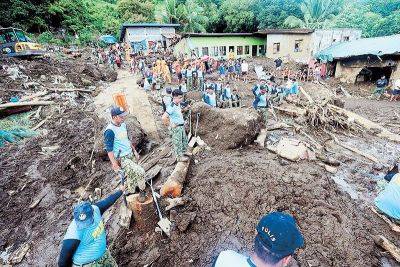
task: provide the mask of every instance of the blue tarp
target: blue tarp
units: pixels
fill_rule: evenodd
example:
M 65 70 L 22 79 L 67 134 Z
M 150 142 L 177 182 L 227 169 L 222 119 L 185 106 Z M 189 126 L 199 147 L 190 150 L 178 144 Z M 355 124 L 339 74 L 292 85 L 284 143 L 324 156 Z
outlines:
M 138 53 L 138 52 L 147 50 L 147 42 L 144 38 L 144 40 L 136 42 L 131 42 L 131 46 L 133 50 L 134 53 Z
M 353 56 L 374 55 L 379 56 L 395 54 L 400 54 L 400 34 L 395 35 L 387 36 L 380 37 L 370 38 L 364 38 L 347 42 L 342 42 L 331 46 L 319 52 L 314 57 L 324 62 L 331 61 L 335 59 L 347 58 Z
M 117 43 L 117 40 L 114 36 L 110 35 L 102 35 L 104 36 L 100 36 L 99 39 L 107 44 L 113 44 Z

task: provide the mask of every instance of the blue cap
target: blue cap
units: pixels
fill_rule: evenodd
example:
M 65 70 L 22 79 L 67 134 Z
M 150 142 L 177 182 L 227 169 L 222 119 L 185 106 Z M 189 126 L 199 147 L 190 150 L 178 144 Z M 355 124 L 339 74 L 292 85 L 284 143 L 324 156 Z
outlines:
M 291 215 L 285 213 L 279 212 L 272 212 L 261 219 L 257 226 L 257 230 L 258 234 L 255 239 L 255 243 L 259 242 L 270 252 L 274 254 L 279 257 L 285 257 L 294 253 L 296 249 L 301 248 L 304 244 L 304 239 L 298 228 L 294 219 Z
M 74 219 L 76 223 L 78 229 L 83 229 L 88 227 L 93 224 L 94 220 L 93 212 L 93 208 L 90 203 L 90 202 L 85 201 L 80 203 L 74 207 L 73 214 Z
M 127 114 L 127 112 L 121 107 L 112 107 L 111 110 L 111 115 L 112 117 L 119 116 L 119 115 L 122 116 L 126 116 Z

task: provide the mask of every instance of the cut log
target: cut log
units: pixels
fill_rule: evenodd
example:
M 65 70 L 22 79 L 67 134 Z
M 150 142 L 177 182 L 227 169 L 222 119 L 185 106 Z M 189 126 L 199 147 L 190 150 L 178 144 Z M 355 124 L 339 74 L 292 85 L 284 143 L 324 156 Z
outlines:
M 265 140 L 267 136 L 267 129 L 262 129 L 261 128 L 260 133 L 257 138 L 254 142 L 258 144 L 260 147 L 264 148 L 265 146 Z
M 400 135 L 391 132 L 387 129 L 377 123 L 371 121 L 355 113 L 328 103 L 329 107 L 333 109 L 337 112 L 343 114 L 347 116 L 349 120 L 352 120 L 356 122 L 365 128 L 369 130 L 374 130 L 376 129 L 380 131 L 376 134 L 379 137 L 385 138 L 391 141 L 400 142 Z
M 390 253 L 397 262 L 400 262 L 400 249 L 397 247 L 383 236 L 381 235 L 375 235 L 377 236 L 372 236 L 375 243 L 379 246 L 383 248 Z
M 0 109 L 12 108 L 13 107 L 30 106 L 37 106 L 50 105 L 55 103 L 52 101 L 28 101 L 26 102 L 21 102 L 11 103 L 0 104 Z
M 266 130 L 268 131 L 272 131 L 280 129 L 291 128 L 292 126 L 285 123 L 280 122 L 278 123 L 277 123 L 273 125 L 267 127 Z
M 152 195 L 148 195 L 144 202 L 139 202 L 138 200 L 139 194 L 134 194 L 126 197 L 128 208 L 132 211 L 135 222 L 135 227 L 141 232 L 146 233 L 153 232 L 156 223 L 159 219 L 156 212 L 154 208 L 154 203 Z
M 184 204 L 188 203 L 191 199 L 187 197 L 180 197 L 176 198 L 167 198 L 166 201 L 168 202 L 168 206 L 166 206 L 165 210 L 167 211 L 177 206 L 186 205 Z
M 277 110 L 286 114 L 297 117 L 306 115 L 306 110 L 304 109 L 293 106 L 289 106 L 291 107 L 273 107 Z
M 52 88 L 54 89 L 49 89 L 49 91 L 58 92 L 81 92 L 92 93 L 96 91 L 87 89 L 73 88 L 63 89 L 57 88 Z

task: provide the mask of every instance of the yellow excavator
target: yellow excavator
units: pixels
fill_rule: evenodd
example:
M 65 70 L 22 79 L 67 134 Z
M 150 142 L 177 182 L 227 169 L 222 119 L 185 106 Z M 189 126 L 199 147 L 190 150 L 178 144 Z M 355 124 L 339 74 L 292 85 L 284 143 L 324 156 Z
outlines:
M 40 44 L 33 41 L 20 29 L 9 27 L 11 28 L 0 28 L 0 57 L 25 57 L 40 56 L 45 54 L 45 50 L 43 48 Z

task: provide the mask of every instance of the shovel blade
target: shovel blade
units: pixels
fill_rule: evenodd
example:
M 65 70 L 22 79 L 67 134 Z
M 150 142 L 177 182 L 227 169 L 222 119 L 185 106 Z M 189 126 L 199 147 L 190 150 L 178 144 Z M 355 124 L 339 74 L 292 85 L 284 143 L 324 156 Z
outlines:
M 167 236 L 170 237 L 171 223 L 167 218 L 161 218 L 159 222 L 157 223 L 158 225 Z

